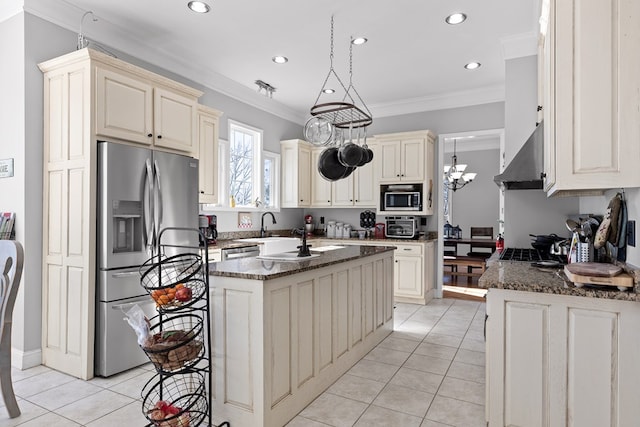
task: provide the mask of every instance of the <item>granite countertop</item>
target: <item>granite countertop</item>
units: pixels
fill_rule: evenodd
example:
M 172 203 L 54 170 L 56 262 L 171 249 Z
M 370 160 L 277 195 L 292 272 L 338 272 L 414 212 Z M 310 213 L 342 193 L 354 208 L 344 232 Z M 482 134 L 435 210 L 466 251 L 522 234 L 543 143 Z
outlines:
M 383 239 L 369 238 L 364 239 L 352 238 L 346 239 L 348 238 L 328 238 L 325 236 L 313 236 L 306 239 L 311 246 L 314 240 L 333 241 L 352 241 L 354 245 L 358 245 L 360 243 L 372 243 L 370 242 L 391 244 L 398 243 L 424 243 L 433 241 L 437 241 L 437 238 L 409 239 L 387 238 Z M 254 246 L 260 244 L 258 243 L 249 241 L 243 242 L 241 237 L 237 239 L 223 239 L 217 240 L 215 244 L 207 246 L 210 249 L 221 249 Z M 272 236 L 275 237 L 295 237 L 291 236 L 279 235 L 281 236 Z
M 586 285 L 579 288 L 567 279 L 562 269 L 554 268 L 541 268 L 533 266 L 529 262 L 507 261 L 488 262 L 488 268 L 480 278 L 478 283 L 481 288 L 492 288 L 566 295 L 633 301 L 640 301 L 640 293 L 637 285 L 626 291 L 619 291 L 616 287 L 590 286 Z
M 351 245 L 340 249 L 320 252 L 320 256 L 300 261 L 279 261 L 255 258 L 240 258 L 222 262 L 210 263 L 209 272 L 211 276 L 231 277 L 255 280 L 269 280 L 291 275 L 310 270 L 322 268 L 331 265 L 395 250 L 394 246 L 369 246 Z

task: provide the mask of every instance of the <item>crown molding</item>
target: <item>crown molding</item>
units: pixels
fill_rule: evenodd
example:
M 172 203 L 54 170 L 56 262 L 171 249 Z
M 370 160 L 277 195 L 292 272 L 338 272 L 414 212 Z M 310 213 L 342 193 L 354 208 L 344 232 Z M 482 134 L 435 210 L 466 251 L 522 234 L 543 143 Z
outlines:
M 238 83 L 220 74 L 204 68 L 198 64 L 176 61 L 175 57 L 145 43 L 130 31 L 103 18 L 99 18 L 100 25 L 85 25 L 83 31 L 90 41 L 105 45 L 131 56 L 159 67 L 193 81 L 219 93 L 264 111 L 295 123 L 304 123 L 307 118 L 304 114 L 292 109 L 274 99 L 266 97 L 245 86 Z M 25 0 L 25 11 L 57 25 L 71 31 L 78 32 L 82 16 L 85 11 L 63 1 L 37 0 Z M 75 50 L 75 45 L 69 47 Z
M 0 22 L 3 22 L 16 15 L 22 12 L 23 8 L 24 0 L 2 0 L 0 3 Z
M 518 34 L 501 38 L 500 41 L 504 60 L 512 59 L 529 56 L 537 55 L 538 51 L 538 33 L 534 31 L 535 32 L 530 32 Z
M 391 103 L 368 105 L 374 117 L 382 117 L 395 116 L 420 112 L 447 109 L 505 101 L 505 89 L 504 85 L 496 85 L 477 89 L 413 98 Z

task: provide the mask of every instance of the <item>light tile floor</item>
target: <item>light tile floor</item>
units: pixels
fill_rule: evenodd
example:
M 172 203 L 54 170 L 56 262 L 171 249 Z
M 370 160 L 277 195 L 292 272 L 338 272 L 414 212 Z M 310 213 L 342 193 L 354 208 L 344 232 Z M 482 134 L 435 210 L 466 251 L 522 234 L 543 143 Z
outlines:
M 286 427 L 367 426 L 437 427 L 456 426 L 465 427 L 484 426 L 485 360 L 483 331 L 485 303 L 453 299 L 437 299 L 425 306 L 406 304 L 396 304 L 394 332 L 368 354 L 290 422 Z M 18 426 L 31 427 L 78 427 L 145 426 L 146 419 L 141 412 L 140 390 L 154 374 L 151 364 L 108 378 L 95 378 L 89 381 L 83 381 L 41 366 L 22 371 L 16 369 L 12 372 L 15 392 L 23 415 L 14 419 L 9 419 L 4 404 L 0 399 L 0 427 Z

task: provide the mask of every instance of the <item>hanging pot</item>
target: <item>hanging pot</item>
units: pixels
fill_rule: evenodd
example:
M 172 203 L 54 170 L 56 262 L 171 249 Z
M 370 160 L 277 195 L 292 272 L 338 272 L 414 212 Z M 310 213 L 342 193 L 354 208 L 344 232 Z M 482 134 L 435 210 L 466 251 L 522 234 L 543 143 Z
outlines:
M 362 149 L 358 145 L 353 143 L 352 132 L 352 127 L 350 124 L 349 131 L 349 142 L 345 143 L 340 146 L 339 150 L 338 159 L 344 166 L 349 167 L 357 167 L 362 158 Z
M 330 181 L 335 181 L 347 176 L 353 171 L 348 167 L 343 165 L 338 159 L 338 148 L 334 147 L 331 147 L 324 150 L 321 154 L 318 160 L 318 171 L 323 178 Z

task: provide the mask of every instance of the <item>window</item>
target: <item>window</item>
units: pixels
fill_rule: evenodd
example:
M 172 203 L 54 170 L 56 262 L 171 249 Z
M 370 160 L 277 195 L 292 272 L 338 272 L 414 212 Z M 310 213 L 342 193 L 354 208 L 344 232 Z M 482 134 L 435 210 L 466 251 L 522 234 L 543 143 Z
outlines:
M 219 206 L 244 209 L 253 208 L 276 210 L 279 206 L 279 192 L 280 154 L 262 151 L 262 131 L 230 120 L 229 125 L 229 141 L 219 139 L 219 146 Z

